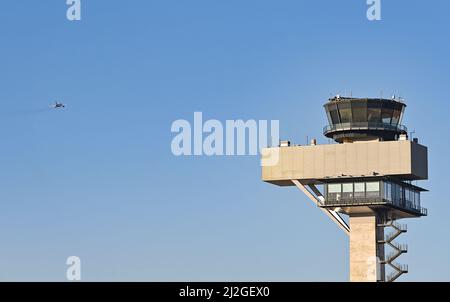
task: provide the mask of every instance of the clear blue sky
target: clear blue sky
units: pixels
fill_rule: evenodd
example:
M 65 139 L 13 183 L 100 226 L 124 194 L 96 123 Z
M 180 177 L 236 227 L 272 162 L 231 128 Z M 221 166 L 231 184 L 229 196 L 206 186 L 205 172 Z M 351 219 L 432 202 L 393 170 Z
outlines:
M 83 0 L 82 21 L 67 21 L 65 1 L 4 0 L 0 6 L 0 280 L 65 280 L 66 258 L 72 254 L 82 258 L 82 280 L 207 281 L 343 281 L 348 280 L 348 241 L 345 235 L 296 189 L 273 186 L 260 181 L 259 157 L 174 157 L 170 149 L 172 120 L 182 118 L 192 120 L 194 111 L 202 111 L 205 119 L 280 119 L 281 137 L 303 144 L 307 135 L 326 142 L 321 133 L 326 120 L 322 105 L 331 94 L 353 91 L 353 96 L 389 96 L 396 90 L 408 103 L 404 122 L 429 149 L 429 180 L 419 183 L 430 190 L 421 199 L 430 212 L 427 218 L 408 220 L 409 231 L 398 240 L 409 244 L 409 252 L 400 258 L 400 262 L 409 264 L 410 272 L 402 280 L 450 280 L 450 256 L 449 151 L 450 77 L 449 2 L 445 1 L 382 1 L 382 22 L 367 21 L 365 0 L 337 1 L 262 0 L 118 1 Z M 44 110 L 57 98 L 69 105 L 65 111 Z

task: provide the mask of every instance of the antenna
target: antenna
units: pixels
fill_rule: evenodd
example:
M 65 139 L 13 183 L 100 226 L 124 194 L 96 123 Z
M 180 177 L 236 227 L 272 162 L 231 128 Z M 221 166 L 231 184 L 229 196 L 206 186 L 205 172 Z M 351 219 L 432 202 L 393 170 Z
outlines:
M 405 99 L 401 97 L 401 93 L 399 91 L 399 101 L 405 103 Z

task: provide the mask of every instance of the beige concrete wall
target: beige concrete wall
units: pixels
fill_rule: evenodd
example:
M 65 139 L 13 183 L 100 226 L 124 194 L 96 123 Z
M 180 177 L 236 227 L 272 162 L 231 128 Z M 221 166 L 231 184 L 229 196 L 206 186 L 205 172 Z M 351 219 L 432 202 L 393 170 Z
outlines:
M 384 142 L 373 141 L 369 142 L 363 142 L 309 146 L 298 146 L 275 148 L 270 148 L 263 150 L 263 154 L 278 153 L 272 157 L 279 158 L 277 165 L 262 166 L 262 180 L 281 185 L 293 185 L 289 180 L 294 179 L 302 180 L 306 183 L 328 178 L 334 178 L 343 174 L 347 176 L 372 176 L 374 172 L 384 175 L 399 176 L 411 179 L 427 179 L 427 148 L 410 141 L 388 141 Z
M 377 244 L 377 238 L 383 238 L 383 231 L 381 228 L 377 228 L 376 215 L 369 215 L 367 216 L 350 216 L 350 282 L 376 282 L 382 280 L 384 281 L 384 267 L 378 263 L 384 258 L 384 249 L 383 245 Z

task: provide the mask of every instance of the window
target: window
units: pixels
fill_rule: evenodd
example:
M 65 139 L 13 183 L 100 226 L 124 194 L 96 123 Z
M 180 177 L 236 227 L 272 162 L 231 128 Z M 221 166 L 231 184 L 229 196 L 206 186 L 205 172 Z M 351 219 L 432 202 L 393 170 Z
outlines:
M 352 103 L 352 114 L 353 122 L 356 123 L 367 123 L 367 104 L 365 101 L 363 102 L 356 101 Z
M 351 201 L 362 202 L 378 202 L 382 200 L 398 206 L 416 209 L 420 209 L 420 192 L 407 184 L 399 183 L 381 180 L 379 181 L 347 183 L 331 183 L 325 185 L 326 195 L 326 201 L 331 203 L 336 202 L 345 204 L 353 202 Z
M 401 186 L 397 184 L 396 185 L 395 183 L 396 199 L 397 204 L 401 204 L 401 203 L 403 199 L 403 191 Z
M 405 193 L 407 202 L 407 206 L 415 208 L 418 208 L 419 204 L 419 201 L 415 199 L 417 198 L 418 200 L 418 191 L 415 190 L 410 188 L 405 188 Z
M 383 108 L 381 112 L 381 117 L 382 123 L 389 124 L 391 124 L 392 114 L 393 116 L 393 110 L 389 108 Z
M 387 182 L 384 182 L 384 199 L 388 201 L 392 201 L 391 188 L 391 183 Z
M 365 198 L 365 183 L 363 182 L 359 183 L 354 183 L 354 195 L 355 199 L 361 199 Z
M 398 204 L 399 202 L 398 198 L 399 200 L 398 185 L 393 183 L 392 182 L 391 187 L 392 201 L 394 204 Z
M 330 125 L 334 124 L 333 123 L 330 113 L 327 109 L 326 111 L 329 124 Z
M 384 102 L 382 104 L 383 108 L 381 110 L 381 122 L 384 124 L 390 124 L 392 119 L 392 116 L 394 112 L 394 108 L 392 104 Z
M 366 196 L 369 197 L 379 197 L 380 195 L 380 189 L 379 182 L 367 182 L 366 185 Z
M 401 111 L 399 110 L 394 110 L 392 119 L 391 124 L 396 125 L 398 125 L 400 121 L 400 119 Z
M 332 124 L 339 124 L 340 122 L 339 114 L 337 109 L 337 105 L 335 104 L 333 104 L 328 107 L 330 113 L 330 117 L 332 122 Z
M 342 104 L 338 104 L 341 122 L 342 123 L 351 123 L 352 121 L 352 112 L 351 108 L 350 103 L 340 103 Z
M 353 183 L 345 183 L 343 184 L 342 185 L 342 198 L 347 200 L 352 199 L 353 199 Z
M 407 207 L 411 207 L 410 204 L 411 200 L 410 202 L 410 194 L 411 190 L 408 188 L 404 188 L 405 199 L 405 203 Z
M 415 191 L 415 195 L 414 202 L 416 208 L 420 208 L 420 195 L 419 191 Z
M 380 123 L 381 121 L 381 110 L 380 103 L 377 101 L 369 101 L 368 104 L 367 114 L 368 116 L 368 122 L 375 123 Z
M 381 111 L 380 109 L 368 108 L 368 122 L 376 123 L 380 123 L 380 115 Z
M 401 110 L 400 119 L 399 120 L 399 124 L 403 123 L 402 122 L 404 112 L 405 108 L 404 105 Z
M 339 201 L 341 197 L 341 184 L 328 184 L 328 199 L 332 201 Z
M 400 124 L 401 122 L 402 114 L 403 108 L 404 110 L 404 105 L 402 104 L 395 104 L 393 107 L 393 114 L 391 124 L 396 125 Z

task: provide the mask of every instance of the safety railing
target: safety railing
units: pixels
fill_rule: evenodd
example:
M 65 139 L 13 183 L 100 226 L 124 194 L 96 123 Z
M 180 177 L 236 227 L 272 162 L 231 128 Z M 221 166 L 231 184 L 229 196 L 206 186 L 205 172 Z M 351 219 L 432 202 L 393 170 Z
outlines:
M 349 206 L 366 205 L 370 205 L 389 204 L 399 208 L 402 208 L 426 216 L 427 214 L 427 209 L 422 207 L 419 205 L 403 199 L 393 201 L 382 197 L 373 197 L 355 198 L 357 197 L 349 198 L 342 198 L 344 197 L 336 198 L 332 198 L 331 199 L 329 195 L 321 205 L 326 206 Z
M 391 124 L 375 122 L 352 122 L 350 123 L 343 123 L 328 125 L 323 128 L 323 132 L 325 135 L 331 132 L 340 131 L 363 130 L 385 130 L 398 132 L 405 133 L 408 131 L 406 126 L 398 124 Z

